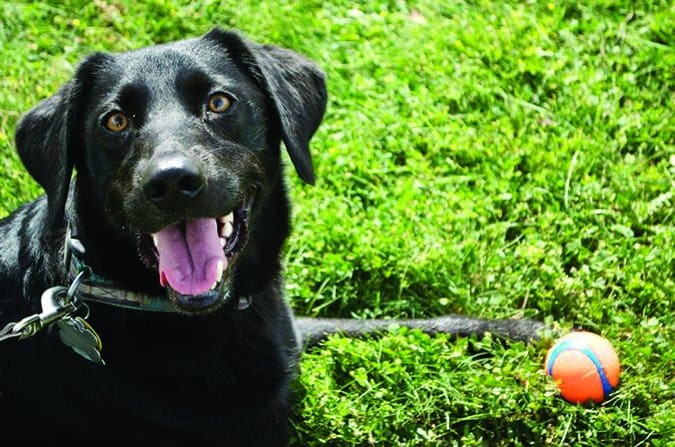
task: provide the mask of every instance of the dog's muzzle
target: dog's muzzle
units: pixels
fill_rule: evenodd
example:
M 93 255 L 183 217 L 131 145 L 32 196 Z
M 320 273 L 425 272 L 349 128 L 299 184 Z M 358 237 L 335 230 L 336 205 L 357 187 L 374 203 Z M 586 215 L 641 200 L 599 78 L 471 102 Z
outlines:
M 211 310 L 226 301 L 231 288 L 231 269 L 238 255 L 246 245 L 248 238 L 248 217 L 251 204 L 250 199 L 247 204 L 242 203 L 226 216 L 215 218 L 208 217 L 183 220 L 175 224 L 169 225 L 150 235 L 141 235 L 139 239 L 139 253 L 147 265 L 158 270 L 160 284 L 167 289 L 169 299 L 177 306 L 187 312 L 195 312 Z

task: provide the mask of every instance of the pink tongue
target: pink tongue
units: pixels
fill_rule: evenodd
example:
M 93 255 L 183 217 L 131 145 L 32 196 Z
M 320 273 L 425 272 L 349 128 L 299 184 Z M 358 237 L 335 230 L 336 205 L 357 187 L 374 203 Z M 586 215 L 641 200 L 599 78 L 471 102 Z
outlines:
M 227 262 L 219 238 L 216 219 L 212 218 L 199 218 L 185 221 L 184 231 L 181 224 L 170 225 L 153 234 L 159 255 L 159 265 L 160 281 L 164 286 L 168 282 L 172 289 L 183 295 L 200 295 L 209 291 L 222 274 L 223 269 L 227 269 Z M 222 262 L 222 269 L 217 265 Z

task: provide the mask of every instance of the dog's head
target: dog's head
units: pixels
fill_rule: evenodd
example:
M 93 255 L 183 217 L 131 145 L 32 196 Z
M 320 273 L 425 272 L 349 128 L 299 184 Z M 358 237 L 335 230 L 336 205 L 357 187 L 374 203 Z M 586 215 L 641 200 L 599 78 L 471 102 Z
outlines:
M 73 79 L 52 96 L 39 104 L 24 117 L 17 128 L 16 140 L 19 154 L 30 174 L 41 184 L 48 196 L 47 227 L 53 231 L 62 231 L 72 169 L 77 169 L 78 193 L 113 239 L 138 241 L 138 251 L 148 266 L 158 269 L 160 285 L 167 287 L 171 299 L 186 310 L 202 311 L 217 305 L 225 293 L 224 285 L 234 262 L 246 244 L 252 209 L 278 182 L 280 167 L 279 143 L 283 140 L 298 175 L 309 184 L 315 180 L 308 144 L 323 117 L 327 94 L 322 72 L 313 63 L 288 50 L 251 43 L 235 33 L 215 30 L 201 37 L 120 54 L 94 54 L 80 65 Z

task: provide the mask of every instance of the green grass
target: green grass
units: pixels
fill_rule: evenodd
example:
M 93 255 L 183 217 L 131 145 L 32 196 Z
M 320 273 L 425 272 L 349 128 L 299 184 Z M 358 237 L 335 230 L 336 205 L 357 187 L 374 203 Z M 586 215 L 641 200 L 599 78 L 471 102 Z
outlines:
M 22 169 L 14 152 L 12 137 L 17 118 L 71 75 L 77 60 L 93 50 L 117 51 L 203 33 L 213 25 L 239 28 L 255 39 L 296 49 L 314 59 L 327 71 L 330 99 L 327 116 L 312 145 L 319 180 L 315 188 L 303 186 L 289 168 L 296 226 L 286 252 L 287 295 L 299 313 L 324 316 L 417 317 L 456 313 L 488 317 L 528 317 L 545 321 L 554 329 L 540 345 L 504 344 L 489 339 L 451 341 L 406 330 L 394 331 L 379 339 L 354 341 L 336 337 L 304 356 L 293 421 L 297 445 L 483 446 L 487 445 L 668 446 L 675 435 L 675 279 L 675 160 L 673 107 L 675 103 L 675 7 L 669 1 L 437 1 L 187 1 L 74 0 L 48 3 L 0 2 L 0 149 L 4 165 L 0 177 L 0 215 L 41 193 Z M 614 343 L 623 364 L 622 383 L 607 403 L 581 408 L 562 401 L 542 372 L 543 357 L 554 338 L 575 326 L 602 333 Z

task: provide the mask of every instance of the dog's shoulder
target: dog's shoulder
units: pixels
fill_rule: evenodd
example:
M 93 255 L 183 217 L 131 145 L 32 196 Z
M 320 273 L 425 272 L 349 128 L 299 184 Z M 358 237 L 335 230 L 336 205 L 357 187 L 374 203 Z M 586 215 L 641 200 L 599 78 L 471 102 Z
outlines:
M 14 313 L 30 310 L 28 296 L 34 293 L 39 294 L 53 276 L 58 274 L 55 260 L 58 256 L 57 250 L 50 247 L 49 241 L 44 238 L 43 222 L 47 211 L 47 198 L 43 196 L 22 206 L 0 221 L 0 281 L 0 287 L 3 292 L 0 296 L 0 315 L 7 316 Z

